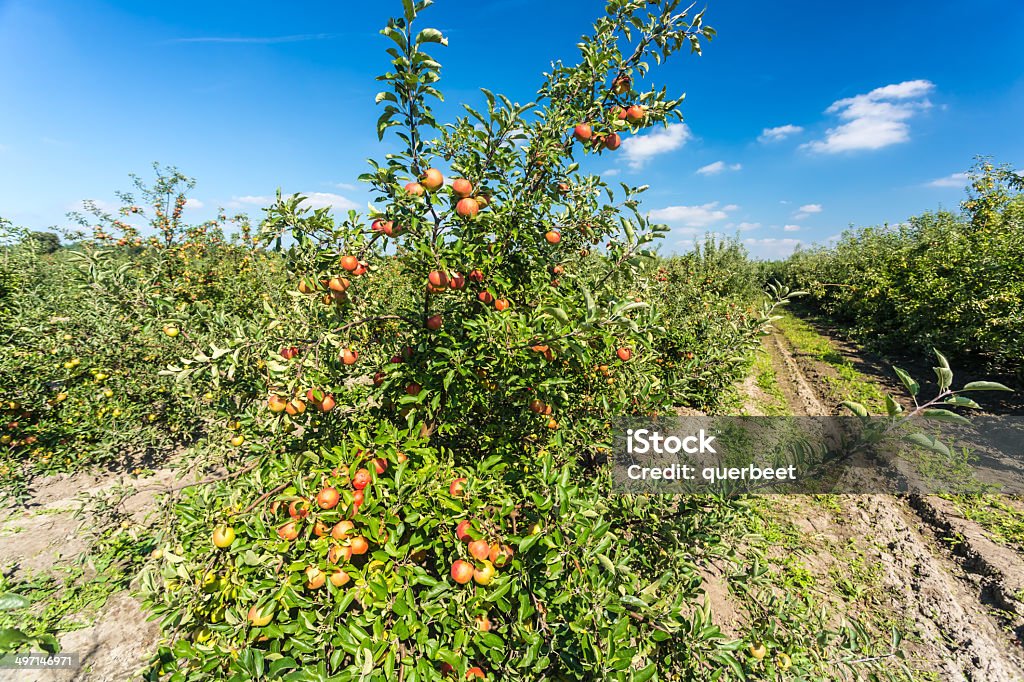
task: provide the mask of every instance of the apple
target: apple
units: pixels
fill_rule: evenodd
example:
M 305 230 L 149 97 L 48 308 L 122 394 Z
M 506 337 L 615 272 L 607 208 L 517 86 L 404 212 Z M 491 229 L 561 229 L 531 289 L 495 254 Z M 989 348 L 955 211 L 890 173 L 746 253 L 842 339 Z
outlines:
M 490 204 L 491 200 L 492 199 L 488 196 L 482 194 L 472 198 L 477 202 L 477 203 L 481 211 L 485 208 Z
M 297 288 L 301 293 L 305 294 L 309 294 L 314 293 L 315 289 L 305 280 L 300 280 L 297 286 Z
M 441 315 L 433 315 L 428 317 L 426 321 L 426 328 L 432 331 L 437 331 L 442 327 L 443 323 L 443 319 Z
M 345 255 L 340 259 L 340 263 L 341 267 L 347 271 L 351 272 L 357 269 L 359 265 L 359 261 L 355 256 L 351 255 Z
M 592 129 L 590 125 L 586 124 L 579 124 L 575 126 L 573 134 L 576 140 L 583 142 L 588 141 L 592 135 Z
M 470 218 L 476 216 L 480 210 L 480 205 L 474 198 L 462 198 L 456 205 L 456 213 L 461 216 Z
M 759 661 L 763 659 L 767 652 L 766 646 L 760 642 L 755 642 L 748 647 L 747 652 L 753 658 Z
M 295 347 L 285 347 L 279 350 L 279 354 L 283 359 L 288 360 L 292 359 L 298 355 L 298 349 Z
M 398 233 L 398 231 L 395 227 L 393 221 L 376 220 L 371 224 L 371 229 L 376 232 L 382 232 L 388 236 L 392 236 Z
M 369 471 L 364 468 L 360 468 L 354 475 L 352 479 L 352 484 L 355 489 L 362 490 L 366 488 L 372 481 L 372 477 Z
M 466 675 L 466 679 L 476 678 L 481 679 L 487 679 L 482 669 L 477 666 L 473 666 L 467 670 Z
M 353 513 L 358 513 L 359 507 L 361 507 L 364 502 L 365 497 L 364 490 L 360 489 L 353 492 Z
M 611 133 L 605 137 L 604 141 L 604 145 L 607 149 L 612 150 L 616 150 L 621 144 L 621 136 L 617 133 Z
M 473 574 L 473 580 L 478 584 L 485 587 L 491 583 L 495 574 L 495 569 L 492 563 L 488 560 L 483 560 L 481 563 L 481 568 L 476 569 Z
M 442 174 L 437 168 L 428 168 L 420 177 L 420 181 L 423 187 L 430 191 L 435 191 L 442 187 L 444 183 L 444 179 Z
M 454 479 L 452 482 L 449 489 L 450 494 L 454 497 L 461 497 L 464 493 L 465 484 L 467 479 L 463 477 Z
M 180 331 L 176 326 L 172 325 L 165 325 L 163 328 L 163 332 L 169 337 L 173 338 L 179 335 Z
M 289 504 L 288 511 L 290 517 L 296 520 L 306 518 L 309 514 L 308 501 L 300 498 L 294 500 Z
M 542 414 L 546 405 L 539 399 L 534 399 L 530 401 L 528 408 L 532 411 L 538 414 Z
M 330 529 L 324 522 L 317 520 L 314 525 L 314 535 L 317 537 L 324 537 L 330 533 Z
M 355 527 L 353 522 L 349 520 L 341 520 L 331 529 L 331 537 L 339 541 L 347 538 L 349 534 Z
M 472 282 L 477 283 L 482 283 L 484 280 L 484 274 L 481 270 L 477 269 L 472 269 L 469 274 L 469 278 Z
M 473 565 L 466 561 L 460 559 L 455 561 L 451 567 L 451 576 L 456 583 L 461 584 L 467 584 L 472 580 L 475 572 Z
M 626 109 L 617 105 L 612 108 L 611 113 L 619 120 L 626 120 Z
M 564 269 L 562 265 L 556 263 L 551 269 L 552 274 L 559 276 L 564 273 Z
M 399 464 L 404 463 L 408 460 L 408 456 L 402 452 L 400 452 L 400 451 L 396 453 L 396 459 Z
M 405 192 L 413 196 L 420 197 L 424 195 L 426 191 L 424 186 L 417 182 L 408 182 L 404 187 Z
M 513 549 L 509 545 L 494 543 L 489 548 L 488 557 L 495 567 L 500 568 L 506 566 L 511 560 L 514 555 Z
M 547 242 L 553 245 L 560 243 L 561 239 L 560 231 L 554 230 L 549 230 L 544 236 Z
M 482 632 L 487 632 L 491 630 L 492 625 L 487 615 L 486 614 L 480 615 L 475 618 L 475 624 L 478 630 Z
M 364 261 L 359 261 L 356 268 L 352 272 L 353 276 L 358 277 L 364 275 L 368 270 L 368 263 Z
M 340 494 L 338 490 L 331 486 L 326 486 L 318 493 L 316 499 L 319 506 L 324 509 L 332 509 L 337 506 L 340 499 Z
M 386 459 L 382 457 L 379 457 L 372 460 L 377 474 L 381 475 L 385 473 L 388 467 L 388 463 Z
M 548 420 L 546 427 L 552 430 L 556 430 L 557 429 L 559 425 L 557 421 L 553 417 Z
M 366 538 L 362 536 L 355 536 L 351 538 L 349 545 L 351 547 L 353 555 L 361 555 L 366 553 L 369 547 Z
M 298 527 L 296 521 L 291 521 L 284 524 L 278 528 L 277 533 L 279 537 L 285 540 L 294 540 L 298 535 Z
M 352 548 L 347 545 L 332 545 L 328 552 L 327 559 L 331 564 L 347 563 L 351 560 L 352 552 Z
M 776 658 L 777 664 L 781 671 L 786 671 L 791 667 L 792 663 L 791 657 L 787 654 L 781 651 Z
M 326 575 L 318 567 L 310 565 L 305 569 L 305 573 L 307 581 L 306 586 L 309 589 L 318 589 L 323 586 L 326 581 Z
M 645 116 L 645 108 L 639 105 L 631 105 L 625 112 L 625 116 L 628 121 L 632 123 L 636 123 L 642 120 Z
M 617 356 L 624 362 L 628 362 L 631 358 L 631 349 L 624 347 L 620 347 L 616 352 Z
M 448 284 L 448 278 L 444 271 L 438 270 L 433 270 L 428 273 L 428 283 L 435 287 L 446 287 Z
M 558 183 L 557 187 L 559 194 L 567 194 L 570 190 L 570 184 L 564 183 Z
M 245 439 L 243 435 L 239 434 L 231 438 L 229 442 L 233 446 L 238 447 L 243 444 Z
M 472 528 L 472 523 L 468 520 L 463 520 L 456 526 L 456 535 L 457 539 L 464 543 L 470 543 L 472 539 L 468 531 Z
M 336 405 L 336 401 L 332 394 L 327 394 L 324 398 L 319 404 L 318 406 L 321 411 L 325 413 L 330 412 Z
M 627 75 L 620 75 L 613 80 L 612 87 L 613 92 L 618 95 L 624 94 L 631 89 L 631 78 Z
M 481 561 L 487 559 L 489 555 L 490 549 L 489 543 L 485 540 L 481 539 L 479 540 L 474 540 L 468 544 L 468 551 L 474 558 Z
M 329 580 L 336 587 L 342 587 L 352 579 L 346 571 L 342 570 L 331 574 Z
M 411 396 L 415 396 L 419 394 L 422 388 L 419 384 L 414 382 L 407 385 L 406 388 L 406 393 Z
M 471 182 L 463 178 L 457 178 L 452 183 L 452 189 L 453 193 L 460 197 L 469 197 L 473 192 L 473 186 Z
M 218 525 L 213 532 L 212 537 L 213 544 L 218 548 L 224 549 L 230 547 L 235 539 L 235 532 L 232 527 L 225 525 Z
M 284 410 L 290 415 L 293 416 L 304 413 L 306 406 L 302 399 L 294 398 L 288 402 Z
M 359 353 L 347 348 L 343 348 L 339 356 L 344 365 L 352 365 L 357 361 Z
M 479 293 L 477 297 L 479 301 L 485 304 L 489 305 L 493 303 L 495 299 L 491 293 L 485 290 Z
M 502 298 L 496 300 L 494 304 L 496 311 L 502 312 L 509 308 L 510 302 L 506 299 Z
M 267 625 L 273 620 L 273 610 L 268 608 L 262 610 L 258 609 L 256 605 L 254 605 L 248 610 L 247 618 L 251 626 L 258 627 L 262 627 Z
M 449 278 L 448 287 L 454 290 L 460 290 L 465 287 L 466 279 L 460 272 L 453 272 Z
M 328 288 L 333 291 L 339 292 L 343 292 L 347 290 L 351 283 L 347 278 L 341 277 L 333 277 L 328 280 Z

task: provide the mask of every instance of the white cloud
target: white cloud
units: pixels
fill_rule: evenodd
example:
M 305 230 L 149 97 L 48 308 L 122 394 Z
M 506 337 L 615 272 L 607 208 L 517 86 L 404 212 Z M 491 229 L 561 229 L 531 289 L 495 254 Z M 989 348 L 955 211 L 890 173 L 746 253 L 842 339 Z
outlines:
M 807 204 L 800 207 L 795 213 L 794 218 L 797 220 L 802 220 L 813 214 L 817 214 L 822 212 L 823 208 L 821 204 Z
M 664 222 L 672 226 L 676 226 L 693 230 L 707 227 L 728 218 L 729 213 L 738 209 L 736 205 L 719 206 L 718 202 L 712 202 L 703 205 L 687 206 L 671 206 L 650 211 L 649 215 L 651 219 Z
M 656 130 L 646 135 L 639 135 L 625 139 L 622 143 L 623 150 L 631 168 L 638 169 L 655 156 L 667 153 L 680 148 L 693 137 L 689 127 L 685 124 L 671 124 L 666 128 Z
M 312 192 L 307 194 L 303 193 L 307 198 L 304 203 L 314 208 L 320 208 L 329 207 L 341 210 L 350 210 L 359 208 L 359 205 L 343 196 L 334 193 Z
M 200 200 L 193 198 L 186 198 L 185 209 L 200 209 L 205 207 L 205 203 Z
M 761 227 L 761 223 L 757 222 L 740 222 L 736 227 L 741 231 L 749 231 L 757 229 Z
M 813 141 L 801 146 L 815 152 L 832 153 L 863 149 L 874 150 L 909 140 L 909 120 L 920 111 L 928 108 L 932 105 L 926 97 L 936 87 L 928 80 L 914 80 L 880 87 L 868 93 L 836 101 L 825 112 L 837 115 L 842 124 L 827 130 L 824 139 Z
M 786 258 L 791 255 L 796 248 L 802 243 L 801 240 L 792 238 L 767 238 L 759 239 L 749 238 L 742 241 L 753 257 L 767 259 L 779 259 Z
M 272 204 L 277 200 L 273 197 L 254 195 L 247 195 L 243 196 L 236 196 L 228 203 L 229 207 L 236 208 L 243 205 L 258 206 L 268 206 Z
M 347 183 L 334 183 L 334 187 L 335 187 L 344 191 L 355 191 L 359 188 L 355 184 Z
M 799 225 L 791 224 L 787 224 L 782 228 L 787 232 L 793 232 L 798 231 L 801 229 Z
M 935 179 L 925 184 L 929 187 L 944 188 L 961 188 L 965 186 L 968 180 L 968 174 L 962 172 L 954 173 L 946 177 Z
M 800 126 L 789 124 L 763 129 L 761 135 L 757 138 L 759 142 L 763 143 L 780 141 L 790 136 L 803 132 L 804 128 Z
M 696 173 L 704 175 L 715 175 L 727 170 L 732 171 L 739 171 L 742 167 L 740 163 L 728 164 L 720 160 L 704 166 L 698 169 Z
M 607 177 L 613 177 L 617 176 L 621 174 L 621 170 L 617 168 L 611 168 L 601 173 L 602 176 Z

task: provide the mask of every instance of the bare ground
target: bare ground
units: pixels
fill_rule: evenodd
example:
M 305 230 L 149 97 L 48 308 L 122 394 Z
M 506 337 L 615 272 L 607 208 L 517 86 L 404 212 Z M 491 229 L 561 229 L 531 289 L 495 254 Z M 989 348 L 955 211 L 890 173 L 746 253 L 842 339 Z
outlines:
M 991 542 L 977 525 L 959 515 L 948 501 L 933 497 L 910 498 L 887 495 L 836 495 L 839 511 L 830 517 L 817 512 L 807 502 L 787 505 L 791 521 L 811 534 L 838 532 L 855 543 L 856 551 L 876 558 L 892 608 L 916 627 L 909 650 L 920 668 L 934 671 L 942 680 L 1024 681 L 1024 610 L 1021 603 L 1024 564 L 1015 552 Z M 838 415 L 836 402 L 820 382 L 835 370 L 816 359 L 795 354 L 783 335 L 778 332 L 764 341 L 780 386 L 794 415 Z M 847 559 L 841 552 L 818 558 L 817 570 L 842 568 Z M 884 375 L 884 369 L 865 366 L 865 359 L 856 357 L 859 372 L 870 377 Z M 845 356 L 851 352 L 850 345 L 834 344 Z M 900 389 L 886 381 L 883 389 L 894 393 Z M 951 547 L 950 536 L 958 540 Z
M 140 491 L 124 500 L 124 510 L 140 522 L 154 506 L 155 491 L 173 480 L 173 471 L 161 470 L 143 479 L 116 473 L 58 475 L 39 480 L 25 507 L 4 509 L 0 514 L 0 570 L 15 578 L 44 573 L 60 575 L 60 569 L 77 563 L 91 547 L 85 530 L 90 518 L 76 518 L 75 513 L 81 506 L 81 495 L 101 493 L 117 486 L 130 486 Z M 79 619 L 90 624 L 86 627 L 64 633 L 60 638 L 61 652 L 79 654 L 81 666 L 74 670 L 0 670 L 0 682 L 111 682 L 131 679 L 144 665 L 154 649 L 160 633 L 157 624 L 147 621 L 140 605 L 127 590 L 111 594 L 97 612 L 77 614 Z

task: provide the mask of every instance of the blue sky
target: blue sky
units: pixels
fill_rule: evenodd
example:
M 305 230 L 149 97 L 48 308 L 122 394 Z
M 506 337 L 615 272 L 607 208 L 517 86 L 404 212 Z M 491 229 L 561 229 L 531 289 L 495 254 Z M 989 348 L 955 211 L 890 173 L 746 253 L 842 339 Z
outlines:
M 649 131 L 593 165 L 631 184 L 650 184 L 644 206 L 673 229 L 663 249 L 683 252 L 704 231 L 739 234 L 755 256 L 774 256 L 834 236 L 849 226 L 897 222 L 923 210 L 956 206 L 963 196 L 962 173 L 979 153 L 1024 168 L 1024 3 L 1017 0 L 849 2 L 709 0 L 706 21 L 720 32 L 701 58 L 680 54 L 651 78 L 675 93 L 686 92 L 685 127 Z M 0 215 L 35 229 L 67 224 L 64 214 L 84 198 L 113 202 L 115 189 L 129 189 L 128 172 L 146 175 L 153 160 L 175 165 L 199 181 L 189 211 L 198 222 L 219 205 L 256 216 L 276 190 L 309 193 L 318 204 L 363 208 L 369 198 L 354 178 L 388 149 L 375 140 L 374 76 L 387 69 L 386 40 L 376 32 L 402 6 L 399 0 L 375 2 L 143 2 L 80 0 L 0 0 Z M 575 60 L 575 43 L 602 9 L 603 2 L 532 0 L 439 0 L 423 17 L 449 37 L 449 48 L 437 48 L 448 104 L 439 113 L 456 114 L 459 102 L 480 103 L 479 87 L 487 87 L 522 102 L 529 101 L 551 59 Z

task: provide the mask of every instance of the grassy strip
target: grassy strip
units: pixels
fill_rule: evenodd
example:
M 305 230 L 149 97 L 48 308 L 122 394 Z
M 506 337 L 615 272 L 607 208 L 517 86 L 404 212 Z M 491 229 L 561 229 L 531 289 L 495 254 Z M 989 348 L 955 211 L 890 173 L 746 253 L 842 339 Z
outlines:
M 885 393 L 870 379 L 857 371 L 852 362 L 836 349 L 828 338 L 817 332 L 813 326 L 785 311 L 780 319 L 773 322 L 796 350 L 828 365 L 836 371 L 836 376 L 822 376 L 824 386 L 836 401 L 850 400 L 861 403 L 874 412 L 884 412 Z
M 976 523 L 984 529 L 993 541 L 1019 552 L 1024 552 L 1024 509 L 1021 505 L 1021 498 L 1003 495 L 981 495 L 979 496 L 951 496 L 945 497 L 955 504 L 959 512 L 967 519 Z M 1016 500 L 1017 506 L 1011 505 L 1011 500 Z

